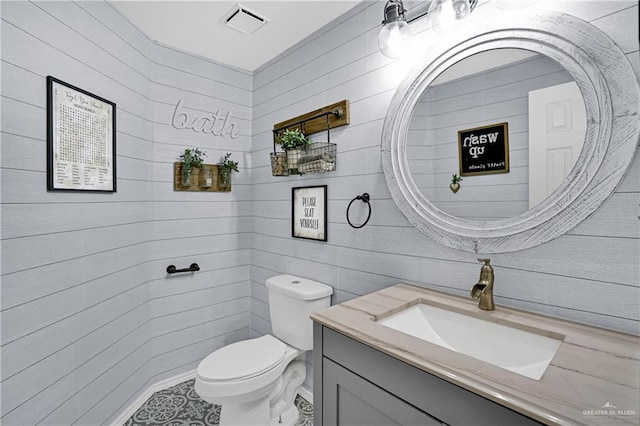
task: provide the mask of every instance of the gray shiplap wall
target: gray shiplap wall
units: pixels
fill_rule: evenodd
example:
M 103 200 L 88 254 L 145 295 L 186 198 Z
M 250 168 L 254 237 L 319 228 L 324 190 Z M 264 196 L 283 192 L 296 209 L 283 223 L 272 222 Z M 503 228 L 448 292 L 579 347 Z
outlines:
M 425 196 L 440 209 L 456 217 L 473 220 L 495 220 L 515 216 L 529 209 L 529 146 L 528 95 L 530 91 L 573 81 L 572 77 L 556 62 L 542 55 L 537 55 L 527 59 L 433 86 L 424 94 L 413 113 L 407 141 L 408 163 L 416 184 Z M 465 176 L 460 191 L 454 194 L 449 187 L 453 173 L 460 173 L 457 131 L 494 124 L 508 122 L 509 160 L 509 173 L 480 176 Z
M 251 189 L 250 172 L 252 74 L 155 44 L 130 23 L 109 2 L 1 2 L 2 60 L 2 423 L 8 425 L 61 424 L 105 424 L 116 417 L 151 384 L 191 369 L 212 350 L 249 336 L 250 312 Z M 117 103 L 117 156 L 118 192 L 114 194 L 46 192 L 46 75 L 52 75 Z M 209 163 L 215 163 L 222 154 L 230 151 L 241 166 L 231 193 L 192 193 L 172 191 L 173 163 L 186 146 L 206 149 Z M 171 127 L 172 112 L 180 99 L 193 115 L 231 111 L 242 133 L 236 140 Z M 184 268 L 194 261 L 202 267 L 198 274 L 167 277 L 164 269 L 171 263 Z
M 387 108 L 399 82 L 412 64 L 412 57 L 397 61 L 388 60 L 378 52 L 376 42 L 382 7 L 381 2 L 366 2 L 256 71 L 254 82 L 253 154 L 253 237 L 251 270 L 252 300 L 251 335 L 259 335 L 270 331 L 265 280 L 268 276 L 286 272 L 325 282 L 334 287 L 333 304 L 401 282 L 407 282 L 465 296 L 478 278 L 479 266 L 475 255 L 443 247 L 414 229 L 394 205 L 386 186 L 380 162 L 380 135 Z M 637 212 L 640 199 L 640 169 L 637 157 L 630 172 L 607 203 L 586 221 L 567 234 L 542 246 L 524 251 L 490 256 L 496 272 L 496 303 L 633 333 L 639 334 L 640 298 L 640 229 Z M 270 128 L 275 123 L 344 98 L 351 101 L 351 124 L 332 132 L 332 140 L 338 143 L 338 170 L 332 173 L 283 178 L 271 177 L 268 154 L 271 149 Z M 636 2 L 624 1 L 539 1 L 533 6 L 574 14 L 590 22 L 613 38 L 629 58 L 638 74 L 638 7 Z M 292 239 L 290 235 L 290 187 L 328 184 L 328 239 L 326 243 Z M 351 229 L 345 220 L 345 211 L 350 199 L 364 192 L 371 194 L 373 213 L 369 225 L 359 230 Z M 489 19 L 495 9 L 483 2 L 474 13 L 478 19 Z M 416 39 L 426 47 L 437 37 L 424 30 Z M 352 210 L 352 219 L 356 222 L 366 214 L 362 208 Z

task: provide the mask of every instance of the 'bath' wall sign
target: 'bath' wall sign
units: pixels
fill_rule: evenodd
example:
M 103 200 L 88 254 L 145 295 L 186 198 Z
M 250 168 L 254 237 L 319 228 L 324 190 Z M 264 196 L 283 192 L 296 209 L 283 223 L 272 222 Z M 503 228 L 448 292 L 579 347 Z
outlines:
M 458 140 L 460 171 L 460 176 L 469 176 L 502 173 L 509 173 L 509 167 L 508 123 L 505 122 L 481 127 L 458 131 Z
M 223 137 L 228 134 L 233 139 L 237 139 L 240 133 L 237 123 L 232 120 L 232 114 L 230 110 L 225 114 L 217 110 L 215 114 L 211 113 L 198 115 L 188 112 L 183 107 L 183 101 L 179 100 L 174 111 L 172 119 L 172 126 L 177 129 L 190 129 L 196 132 L 208 133 L 218 137 Z

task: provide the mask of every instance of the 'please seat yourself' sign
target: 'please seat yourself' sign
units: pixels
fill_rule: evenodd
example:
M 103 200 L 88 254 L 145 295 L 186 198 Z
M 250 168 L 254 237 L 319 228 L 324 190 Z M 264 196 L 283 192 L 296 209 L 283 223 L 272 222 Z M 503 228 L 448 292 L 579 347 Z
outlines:
M 509 167 L 508 123 L 505 122 L 476 128 L 458 131 L 458 140 L 460 171 L 460 176 L 468 176 L 501 173 L 509 173 Z

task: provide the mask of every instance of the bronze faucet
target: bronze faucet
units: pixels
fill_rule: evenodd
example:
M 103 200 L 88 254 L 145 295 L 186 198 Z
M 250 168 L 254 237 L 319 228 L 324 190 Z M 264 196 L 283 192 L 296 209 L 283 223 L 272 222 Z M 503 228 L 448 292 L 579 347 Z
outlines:
M 479 299 L 479 308 L 483 310 L 491 311 L 495 309 L 493 297 L 494 273 L 493 269 L 490 265 L 490 259 L 478 259 L 479 262 L 484 263 L 481 268 L 479 282 L 473 286 L 471 290 L 471 295 L 473 299 Z

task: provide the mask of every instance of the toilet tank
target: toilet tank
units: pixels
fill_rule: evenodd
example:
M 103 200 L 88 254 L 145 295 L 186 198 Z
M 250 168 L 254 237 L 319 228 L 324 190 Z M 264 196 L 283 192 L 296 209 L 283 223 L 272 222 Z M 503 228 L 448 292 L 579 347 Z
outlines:
M 330 297 L 333 292 L 332 287 L 315 281 L 290 275 L 280 275 L 267 279 L 266 286 L 268 291 L 270 316 L 273 334 L 285 343 L 302 350 L 313 350 L 313 325 L 310 316 L 314 311 L 330 306 Z

